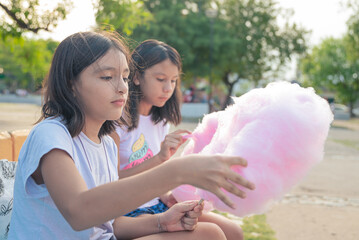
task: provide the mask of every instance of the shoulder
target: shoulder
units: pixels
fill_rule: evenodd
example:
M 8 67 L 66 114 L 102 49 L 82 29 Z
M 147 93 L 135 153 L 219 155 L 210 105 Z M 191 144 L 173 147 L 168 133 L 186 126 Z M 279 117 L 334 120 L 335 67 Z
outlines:
M 117 126 L 115 131 L 118 135 L 120 138 L 120 139 L 125 136 L 128 132 L 128 127 L 124 125 L 120 126 Z
M 44 120 L 36 125 L 31 131 L 29 135 L 30 138 L 35 138 L 41 140 L 46 141 L 50 140 L 51 142 L 62 139 L 72 139 L 71 135 L 68 130 L 67 128 L 62 121 L 58 118 L 50 118 Z

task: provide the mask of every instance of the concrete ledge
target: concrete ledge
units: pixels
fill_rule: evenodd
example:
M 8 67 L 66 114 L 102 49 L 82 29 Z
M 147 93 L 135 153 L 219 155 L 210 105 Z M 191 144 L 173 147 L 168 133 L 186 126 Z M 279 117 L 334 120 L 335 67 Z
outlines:
M 16 131 L 6 132 L 0 132 L 0 159 L 6 159 L 10 161 L 17 161 L 18 159 L 19 153 L 23 144 L 25 141 L 30 131 L 31 130 L 14 130 Z
M 4 131 L 6 132 L 0 132 L 0 159 L 7 159 L 10 161 L 14 160 L 13 159 L 13 144 L 11 136 L 8 132 Z

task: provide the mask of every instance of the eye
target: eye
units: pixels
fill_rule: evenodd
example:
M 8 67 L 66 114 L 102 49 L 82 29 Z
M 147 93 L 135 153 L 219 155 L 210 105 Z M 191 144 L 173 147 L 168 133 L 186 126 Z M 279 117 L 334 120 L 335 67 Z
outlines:
M 158 81 L 162 82 L 166 79 L 159 78 L 157 78 Z
M 99 78 L 102 78 L 100 79 L 107 80 L 111 80 L 112 78 L 112 76 L 103 76 Z
M 177 79 L 173 80 L 171 80 L 171 83 L 176 83 L 177 81 Z
M 129 78 L 123 78 L 123 80 L 126 84 L 127 83 L 129 82 Z

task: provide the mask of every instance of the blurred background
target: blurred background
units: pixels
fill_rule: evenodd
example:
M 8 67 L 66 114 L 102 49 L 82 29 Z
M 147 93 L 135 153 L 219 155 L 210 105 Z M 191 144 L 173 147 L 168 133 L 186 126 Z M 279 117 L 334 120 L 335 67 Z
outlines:
M 148 38 L 159 39 L 175 47 L 183 58 L 183 117 L 197 117 L 206 113 L 225 108 L 231 101 L 230 96 L 239 96 L 253 88 L 265 86 L 269 82 L 281 80 L 296 82 L 306 87 L 311 85 L 322 96 L 330 102 L 337 119 L 349 119 L 359 115 L 358 103 L 359 95 L 359 5 L 358 0 L 318 0 L 314 1 L 268 0 L 194 0 L 187 1 L 165 0 L 147 0 L 143 1 L 127 0 L 57 0 L 53 1 L 39 0 L 0 0 L 0 94 L 24 97 L 40 94 L 42 81 L 48 69 L 52 54 L 59 42 L 74 32 L 103 28 L 117 31 L 125 37 L 131 47 Z M 4 101 L 11 101 L 8 97 L 1 96 Z

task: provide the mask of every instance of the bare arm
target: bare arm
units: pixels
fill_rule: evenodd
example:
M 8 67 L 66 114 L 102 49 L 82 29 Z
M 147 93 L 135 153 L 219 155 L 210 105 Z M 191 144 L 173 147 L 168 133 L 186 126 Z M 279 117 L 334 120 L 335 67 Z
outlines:
M 119 239 L 132 239 L 148 235 L 155 234 L 162 232 L 190 231 L 196 227 L 198 219 L 202 214 L 203 204 L 197 205 L 198 201 L 189 201 L 176 204 L 172 208 L 165 212 L 157 214 L 152 215 L 146 214 L 136 217 L 125 217 L 123 216 L 116 219 L 113 225 L 114 226 L 115 236 Z
M 170 190 L 182 184 L 190 184 L 211 191 L 227 204 L 231 205 L 230 201 L 221 190 L 221 187 L 239 196 L 243 196 L 243 192 L 234 186 L 231 182 L 243 185 L 250 188 L 255 188 L 249 182 L 241 177 L 230 169 L 230 165 L 246 165 L 246 161 L 238 157 L 210 156 L 198 156 L 190 155 L 177 160 L 169 161 L 148 171 L 114 182 L 102 185 L 89 190 L 70 156 L 62 150 L 54 149 L 43 157 L 40 164 L 41 175 L 54 202 L 64 217 L 75 230 L 81 230 L 89 228 L 123 215 L 139 206 L 145 202 Z

